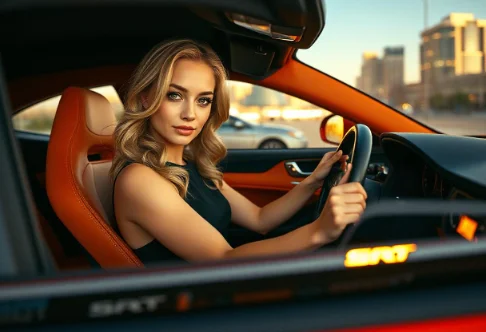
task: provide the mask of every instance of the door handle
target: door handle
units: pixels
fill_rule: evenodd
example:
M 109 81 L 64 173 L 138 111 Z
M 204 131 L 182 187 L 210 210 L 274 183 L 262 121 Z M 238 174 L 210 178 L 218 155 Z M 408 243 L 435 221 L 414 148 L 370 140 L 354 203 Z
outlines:
M 287 171 L 289 174 L 290 175 L 294 177 L 305 177 L 313 173 L 311 172 L 306 172 L 302 171 L 298 165 L 295 161 L 288 161 L 290 162 L 285 162 L 285 166 Z

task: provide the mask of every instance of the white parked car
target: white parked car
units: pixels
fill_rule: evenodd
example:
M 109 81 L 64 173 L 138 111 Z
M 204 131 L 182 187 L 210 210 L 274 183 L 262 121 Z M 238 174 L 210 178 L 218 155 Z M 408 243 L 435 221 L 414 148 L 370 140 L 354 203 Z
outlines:
M 307 148 L 308 142 L 303 132 L 290 126 L 280 125 L 265 125 L 251 124 L 234 116 L 230 116 L 230 118 L 218 129 L 218 133 L 228 149 L 274 149 L 297 148 Z

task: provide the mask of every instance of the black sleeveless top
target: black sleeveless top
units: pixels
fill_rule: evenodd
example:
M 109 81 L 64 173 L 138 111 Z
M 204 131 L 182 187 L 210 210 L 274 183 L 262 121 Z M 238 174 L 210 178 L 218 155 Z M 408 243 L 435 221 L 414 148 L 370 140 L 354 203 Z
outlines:
M 187 170 L 189 174 L 189 182 L 188 191 L 185 200 L 197 213 L 214 227 L 225 237 L 231 220 L 231 209 L 228 201 L 218 189 L 212 189 L 207 186 L 203 178 L 198 171 L 195 163 L 188 161 L 186 165 L 180 165 L 168 162 L 167 161 L 166 166 L 175 167 L 181 167 Z M 138 258 L 146 265 L 153 263 L 159 263 L 165 261 L 183 261 L 183 259 L 177 256 L 158 241 L 155 239 L 143 246 L 137 249 L 133 249 Z M 183 245 L 191 245 L 189 242 Z M 127 163 L 125 167 L 131 164 Z M 211 184 L 213 182 L 206 181 Z

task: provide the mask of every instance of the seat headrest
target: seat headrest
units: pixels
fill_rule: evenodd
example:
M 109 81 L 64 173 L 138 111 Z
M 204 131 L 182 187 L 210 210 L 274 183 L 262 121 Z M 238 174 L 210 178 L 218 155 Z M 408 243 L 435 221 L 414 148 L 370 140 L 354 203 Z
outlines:
M 112 135 L 117 123 L 115 116 L 110 103 L 105 97 L 91 90 L 83 90 L 79 98 L 84 98 L 86 123 L 87 128 L 96 135 L 104 136 L 107 135 Z
M 73 165 L 77 180 L 81 182 L 82 175 L 79 171 L 83 171 L 88 162 L 88 155 L 100 155 L 95 159 L 102 160 L 112 160 L 114 149 L 113 133 L 117 123 L 114 113 L 109 101 L 103 96 L 93 91 L 76 87 L 69 87 L 64 91 L 56 112 L 55 119 L 51 133 L 51 140 L 49 146 L 50 150 L 54 150 L 58 159 L 67 158 L 68 165 Z

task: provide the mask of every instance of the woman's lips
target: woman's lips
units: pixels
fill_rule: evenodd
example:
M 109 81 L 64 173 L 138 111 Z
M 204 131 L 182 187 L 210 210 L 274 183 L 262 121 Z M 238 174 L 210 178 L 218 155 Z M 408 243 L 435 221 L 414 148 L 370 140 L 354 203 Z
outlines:
M 177 133 L 184 136 L 188 136 L 192 134 L 195 129 L 191 127 L 181 126 L 179 127 L 173 127 L 175 128 Z

